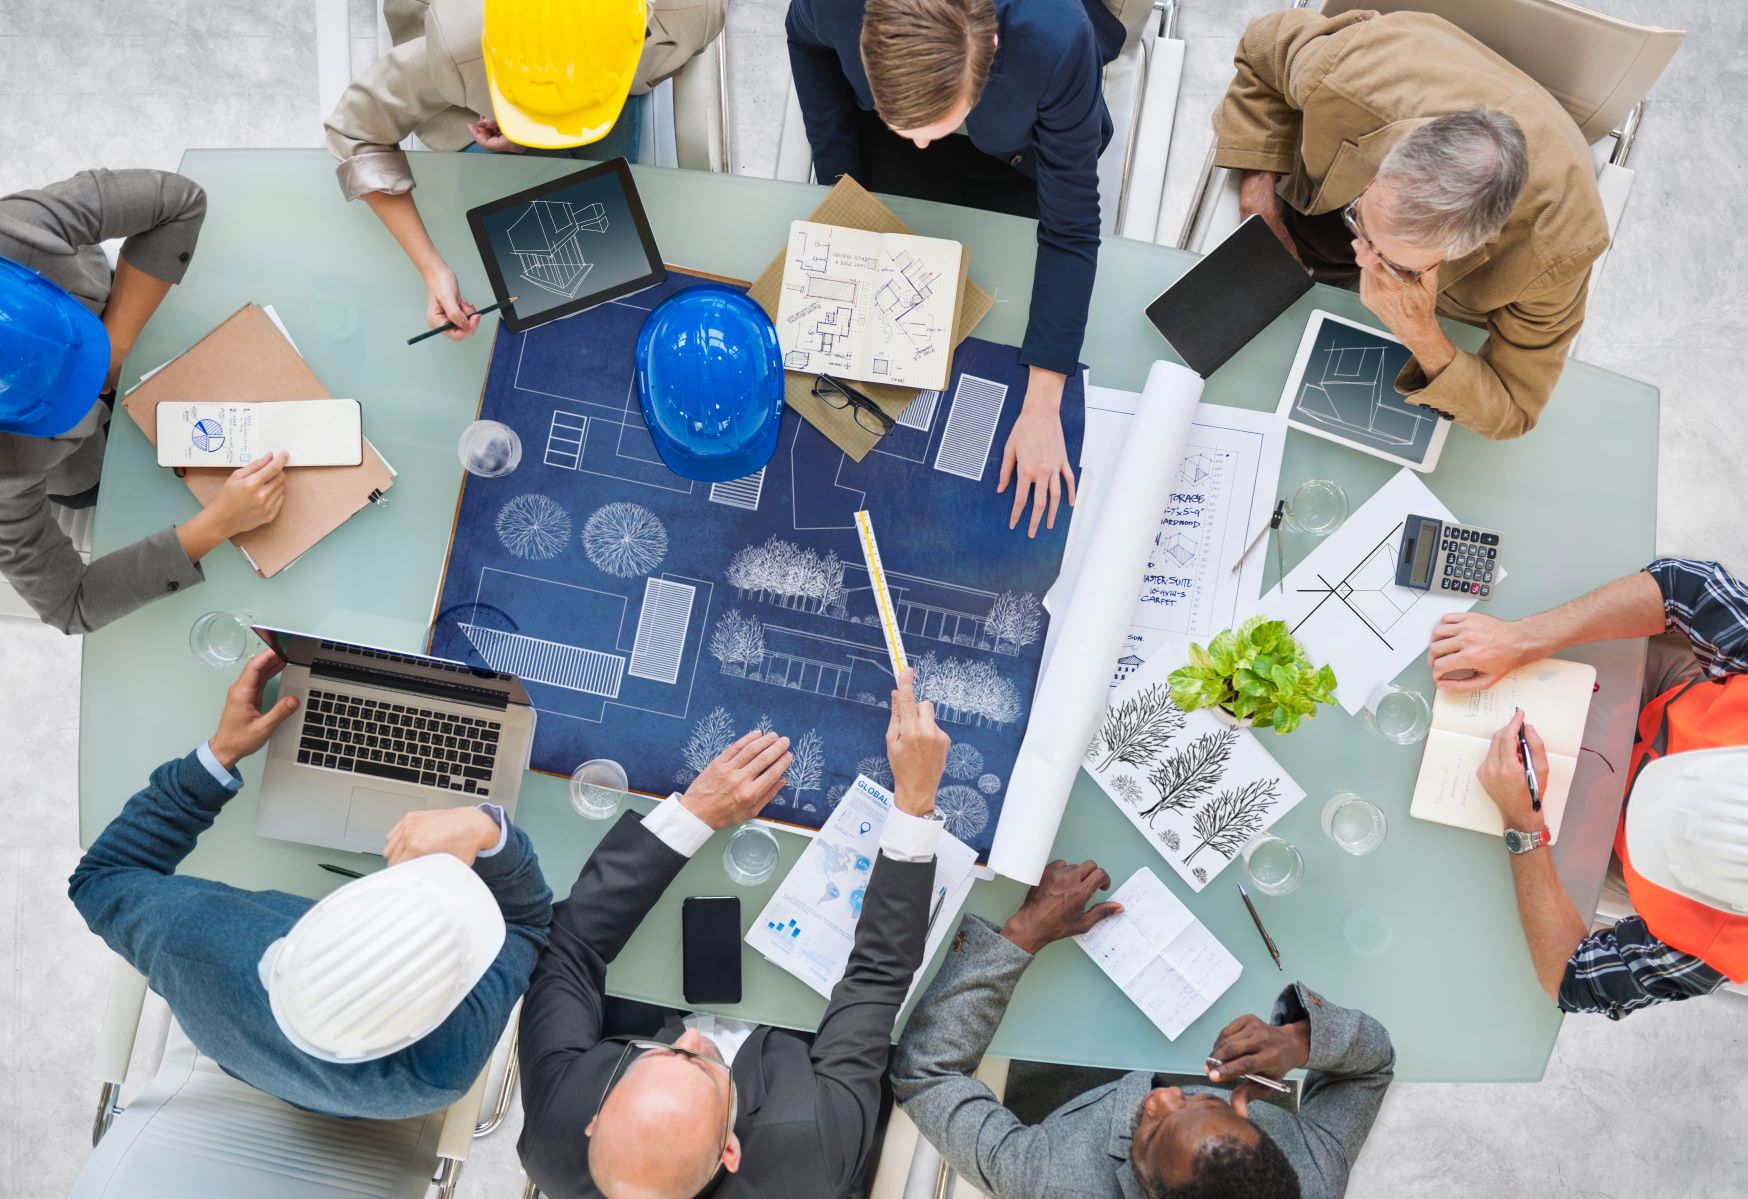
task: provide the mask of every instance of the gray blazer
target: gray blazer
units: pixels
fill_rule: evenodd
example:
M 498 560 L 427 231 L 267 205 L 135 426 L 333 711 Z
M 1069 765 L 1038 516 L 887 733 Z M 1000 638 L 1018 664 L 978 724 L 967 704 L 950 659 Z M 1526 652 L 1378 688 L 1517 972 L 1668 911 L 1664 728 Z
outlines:
M 156 598 L 202 581 L 200 566 L 190 563 L 171 527 L 86 564 L 57 523 L 49 496 L 78 496 L 99 482 L 110 410 L 107 404 L 97 403 L 78 425 L 55 439 L 0 433 L 0 571 L 43 621 L 69 634 L 90 632 Z M 65 181 L 0 198 L 0 255 L 44 274 L 101 316 L 109 296 L 113 276 L 98 242 L 125 237 L 120 255 L 133 266 L 170 284 L 181 282 L 205 215 L 205 194 L 195 182 L 173 173 L 145 170 L 86 170 Z
M 1134 1114 L 1154 1085 L 1154 1075 L 1139 1071 L 1085 1093 L 1054 1111 L 1040 1125 L 1026 1126 L 971 1075 L 984 1054 L 1022 973 L 1032 959 L 984 920 L 967 915 L 935 979 L 913 1013 L 894 1060 L 893 1089 L 900 1106 L 956 1172 L 996 1199 L 1142 1199 L 1129 1158 Z M 1304 1199 L 1339 1199 L 1391 1079 L 1394 1055 L 1386 1029 L 1365 1014 L 1335 1005 L 1296 983 L 1278 998 L 1271 1020 L 1277 1024 L 1309 1019 L 1311 1039 L 1309 1067 L 1298 1114 L 1260 1101 L 1249 1106 L 1249 1119 L 1279 1146 L 1298 1175 Z M 1186 1093 L 1225 1092 L 1212 1087 L 1187 1087 Z

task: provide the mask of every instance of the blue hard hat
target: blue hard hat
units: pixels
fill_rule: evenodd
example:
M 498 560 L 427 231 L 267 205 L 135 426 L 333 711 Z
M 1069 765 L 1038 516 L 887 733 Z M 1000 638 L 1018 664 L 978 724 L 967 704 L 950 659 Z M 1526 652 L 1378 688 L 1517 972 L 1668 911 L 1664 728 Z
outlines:
M 696 481 L 715 482 L 745 477 L 763 468 L 775 451 L 784 403 L 784 376 L 775 327 L 764 311 L 741 291 L 710 283 L 689 288 L 664 300 L 646 317 L 638 336 L 635 355 L 637 387 L 643 414 L 660 458 L 676 474 Z
M 76 426 L 96 403 L 109 369 L 110 338 L 98 317 L 65 290 L 36 271 L 0 257 L 0 432 L 48 438 L 57 436 Z

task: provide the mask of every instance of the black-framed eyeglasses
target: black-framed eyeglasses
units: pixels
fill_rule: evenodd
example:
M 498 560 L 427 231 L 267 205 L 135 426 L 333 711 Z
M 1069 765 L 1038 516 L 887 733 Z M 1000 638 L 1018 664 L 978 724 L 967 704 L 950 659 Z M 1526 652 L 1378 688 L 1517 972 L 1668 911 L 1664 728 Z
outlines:
M 1343 221 L 1351 232 L 1363 242 L 1384 268 L 1397 282 L 1406 285 L 1417 281 L 1423 273 L 1421 270 L 1412 270 L 1394 263 L 1379 252 L 1376 246 L 1365 232 L 1359 221 L 1357 206 L 1360 197 L 1357 197 L 1342 210 Z
M 602 1092 L 596 1111 L 598 1117 L 612 1089 L 623 1076 L 630 1062 L 650 1052 L 658 1052 L 687 1058 L 721 1074 L 727 1087 L 724 1124 L 719 1144 L 718 1157 L 719 1161 L 727 1146 L 734 1117 L 732 1072 L 728 1064 L 719 1059 L 674 1044 L 651 1040 L 634 1039 L 627 1042 Z
M 874 400 L 856 389 L 826 374 L 821 374 L 816 377 L 812 390 L 813 395 L 832 408 L 841 409 L 850 408 L 857 424 L 864 430 L 879 436 L 891 431 L 896 422 L 882 410 Z

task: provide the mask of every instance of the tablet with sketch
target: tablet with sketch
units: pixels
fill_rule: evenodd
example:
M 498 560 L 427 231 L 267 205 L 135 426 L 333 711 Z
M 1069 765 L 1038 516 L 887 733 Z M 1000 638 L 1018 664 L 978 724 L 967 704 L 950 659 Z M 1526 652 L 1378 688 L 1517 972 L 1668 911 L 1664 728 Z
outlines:
M 1277 411 L 1294 427 L 1424 473 L 1435 468 L 1451 423 L 1425 407 L 1410 404 L 1395 390 L 1395 378 L 1412 353 L 1392 335 L 1321 310 L 1312 311 Z
M 468 220 L 497 300 L 517 296 L 516 303 L 503 309 L 503 324 L 518 333 L 653 286 L 667 276 L 625 159 L 618 158 L 469 210 Z

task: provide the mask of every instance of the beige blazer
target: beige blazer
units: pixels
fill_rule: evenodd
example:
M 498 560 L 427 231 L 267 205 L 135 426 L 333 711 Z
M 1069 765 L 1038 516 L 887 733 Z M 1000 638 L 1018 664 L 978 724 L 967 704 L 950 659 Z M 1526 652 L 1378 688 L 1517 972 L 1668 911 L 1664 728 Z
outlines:
M 1422 13 L 1353 11 L 1330 19 L 1312 10 L 1287 10 L 1260 17 L 1247 26 L 1236 55 L 1236 77 L 1214 116 L 1219 166 L 1279 173 L 1281 198 L 1308 216 L 1331 212 L 1351 202 L 1373 178 L 1382 159 L 1399 139 L 1432 118 L 1484 105 L 1513 117 L 1524 131 L 1529 151 L 1529 180 L 1506 226 L 1483 247 L 1439 268 L 1439 314 L 1486 328 L 1490 335 L 1477 354 L 1462 352 L 1430 384 L 1412 359 L 1396 382 L 1408 401 L 1445 413 L 1490 438 L 1516 438 L 1533 428 L 1563 368 L 1567 352 L 1583 323 L 1590 266 L 1608 245 L 1609 233 L 1589 151 L 1575 123 L 1553 97 L 1510 63 L 1442 18 Z
M 383 0 L 383 13 L 396 47 L 351 83 L 325 123 L 328 147 L 339 161 L 337 176 L 348 201 L 372 190 L 399 194 L 415 186 L 399 143 L 414 132 L 432 149 L 460 150 L 473 142 L 466 124 L 493 113 L 482 52 L 483 0 Z M 648 0 L 646 38 L 632 92 L 641 95 L 677 72 L 722 33 L 727 0 Z

